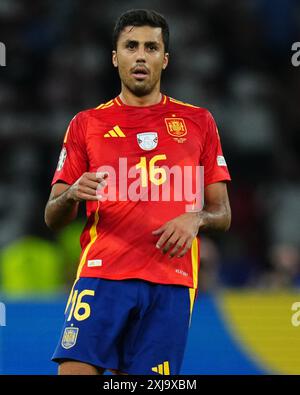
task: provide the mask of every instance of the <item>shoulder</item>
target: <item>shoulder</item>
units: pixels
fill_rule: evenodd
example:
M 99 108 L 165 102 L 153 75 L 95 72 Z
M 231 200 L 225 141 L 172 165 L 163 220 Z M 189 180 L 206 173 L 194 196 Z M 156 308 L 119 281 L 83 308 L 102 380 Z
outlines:
M 169 100 L 169 105 L 172 110 L 181 112 L 186 113 L 189 115 L 192 115 L 204 121 L 206 121 L 212 118 L 213 118 L 212 115 L 208 109 L 178 100 L 174 98 L 168 96 Z
M 73 118 L 80 122 L 84 122 L 88 121 L 89 118 L 92 118 L 101 116 L 103 117 L 108 111 L 109 110 L 117 108 L 118 106 L 117 102 L 113 99 L 109 101 L 104 103 L 99 104 L 95 107 L 86 109 L 81 111 L 76 114 Z

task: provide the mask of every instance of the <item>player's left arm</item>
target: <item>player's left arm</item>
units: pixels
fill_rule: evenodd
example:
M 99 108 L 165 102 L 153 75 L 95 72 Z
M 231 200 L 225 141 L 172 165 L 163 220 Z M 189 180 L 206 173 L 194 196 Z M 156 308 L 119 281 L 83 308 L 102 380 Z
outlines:
M 226 231 L 230 228 L 231 222 L 231 211 L 226 182 L 218 182 L 206 186 L 204 190 L 204 205 L 203 209 L 198 214 L 200 218 L 201 222 L 199 226 L 198 234 L 202 232 L 209 231 Z
M 170 250 L 170 257 L 182 257 L 190 250 L 194 238 L 200 233 L 207 231 L 227 231 L 231 223 L 231 210 L 227 190 L 227 186 L 225 182 L 216 182 L 205 187 L 204 194 L 204 206 L 202 210 L 197 212 L 188 212 L 177 217 L 167 222 L 158 229 L 152 232 L 155 235 L 161 235 L 156 245 L 165 254 Z

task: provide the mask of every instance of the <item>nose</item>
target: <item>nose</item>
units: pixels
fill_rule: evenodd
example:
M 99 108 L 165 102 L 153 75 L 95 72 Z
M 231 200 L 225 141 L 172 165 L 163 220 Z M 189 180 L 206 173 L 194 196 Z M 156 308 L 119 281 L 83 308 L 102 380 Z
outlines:
M 140 45 L 138 48 L 136 62 L 142 61 L 144 62 L 146 61 L 145 56 L 145 50 L 144 46 Z

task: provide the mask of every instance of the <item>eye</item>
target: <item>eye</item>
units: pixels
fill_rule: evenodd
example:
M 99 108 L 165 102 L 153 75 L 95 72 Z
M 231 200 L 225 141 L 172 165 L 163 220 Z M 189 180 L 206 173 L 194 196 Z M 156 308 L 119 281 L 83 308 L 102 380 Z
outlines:
M 155 45 L 149 45 L 148 49 L 151 51 L 156 51 L 157 50 L 157 46 Z
M 127 42 L 126 48 L 133 49 L 137 46 L 136 45 L 134 42 L 129 42 L 128 44 Z

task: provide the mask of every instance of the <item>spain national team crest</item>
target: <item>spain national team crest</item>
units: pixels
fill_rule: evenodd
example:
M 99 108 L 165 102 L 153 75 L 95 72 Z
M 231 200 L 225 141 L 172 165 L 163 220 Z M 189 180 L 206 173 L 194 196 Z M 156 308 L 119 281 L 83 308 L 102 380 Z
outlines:
M 63 335 L 61 344 L 63 348 L 68 349 L 72 348 L 76 343 L 77 337 L 79 330 L 79 328 L 73 327 L 66 327 Z
M 158 143 L 158 136 L 157 132 L 144 132 L 142 133 L 138 133 L 137 136 L 137 141 L 140 148 L 147 151 L 151 150 L 157 147 Z
M 165 121 L 168 133 L 174 138 L 174 140 L 181 144 L 183 142 L 187 139 L 183 138 L 187 133 L 187 129 L 183 118 L 165 118 Z

